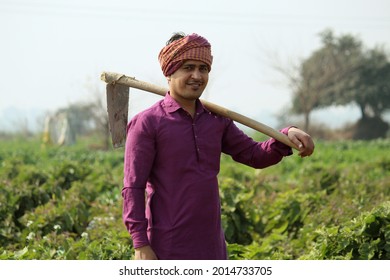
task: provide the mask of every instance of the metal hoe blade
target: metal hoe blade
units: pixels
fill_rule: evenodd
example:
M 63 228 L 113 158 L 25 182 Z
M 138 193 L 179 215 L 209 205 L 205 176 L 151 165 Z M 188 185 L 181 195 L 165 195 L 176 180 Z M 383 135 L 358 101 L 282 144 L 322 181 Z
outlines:
M 109 125 L 112 141 L 114 148 L 118 148 L 124 146 L 126 141 L 126 131 L 128 119 L 129 90 L 130 87 L 119 84 L 106 84 L 107 105 L 107 109 L 108 115 Z

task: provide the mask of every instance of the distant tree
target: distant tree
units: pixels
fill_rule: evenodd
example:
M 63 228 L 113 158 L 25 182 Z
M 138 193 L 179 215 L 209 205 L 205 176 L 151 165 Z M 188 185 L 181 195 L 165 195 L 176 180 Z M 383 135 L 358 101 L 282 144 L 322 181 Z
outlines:
M 376 49 L 370 50 L 365 54 L 361 68 L 359 70 L 359 78 L 355 83 L 355 88 L 353 100 L 357 103 L 361 111 L 362 119 L 364 119 L 368 117 L 381 118 L 385 111 L 390 109 L 390 63 L 384 51 L 377 48 Z
M 294 65 L 290 65 L 287 67 L 280 62 L 273 66 L 280 73 L 287 78 L 289 87 L 293 95 L 292 100 L 291 113 L 304 116 L 304 129 L 309 131 L 310 121 L 310 115 L 314 110 L 330 106 L 335 104 L 344 105 L 350 102 L 352 94 L 350 89 L 347 91 L 344 89 L 353 84 L 354 79 L 357 79 L 357 72 L 362 63 L 362 43 L 357 39 L 349 35 L 346 35 L 336 38 L 331 30 L 324 30 L 320 35 L 322 43 L 322 47 L 315 51 L 307 58 L 302 60 Z
M 362 118 L 371 117 L 381 117 L 384 111 L 390 108 L 390 94 L 389 63 L 388 58 L 384 50 L 379 48 L 363 51 L 361 42 L 349 35 L 344 35 L 339 38 L 335 38 L 330 30 L 322 34 L 325 47 L 320 50 L 324 53 L 328 47 L 334 55 L 331 59 L 335 64 L 335 73 L 323 72 L 324 76 L 329 75 L 333 76 L 334 82 L 326 85 L 319 106 L 340 105 L 344 105 L 352 103 L 356 103 L 361 110 Z
M 365 50 L 361 41 L 350 35 L 343 35 L 336 38 L 331 30 L 326 30 L 320 34 L 322 41 L 322 47 L 314 52 L 300 64 L 297 76 L 291 79 L 293 93 L 292 112 L 304 116 L 306 130 L 309 130 L 310 115 L 313 110 L 334 105 L 344 105 L 355 103 L 361 110 L 363 123 L 367 118 L 375 119 L 378 124 L 373 127 L 385 131 L 374 133 L 371 138 L 383 136 L 386 132 L 387 128 L 382 119 L 382 114 L 390 108 L 390 64 L 384 49 L 376 48 L 369 50 Z M 360 132 L 359 138 L 366 132 Z M 370 122 L 371 129 L 374 122 Z M 364 124 L 360 121 L 357 125 Z
M 296 79 L 297 83 L 293 90 L 292 112 L 298 114 L 304 114 L 305 128 L 308 131 L 310 122 L 310 115 L 313 110 L 329 106 L 334 104 L 349 103 L 351 98 L 350 91 L 345 91 L 357 78 L 357 72 L 362 63 L 362 45 L 360 41 L 348 35 L 341 36 L 340 38 L 335 38 L 331 30 L 326 30 L 320 34 L 323 45 L 320 49 L 314 52 L 310 57 L 303 61 L 299 68 L 299 79 Z

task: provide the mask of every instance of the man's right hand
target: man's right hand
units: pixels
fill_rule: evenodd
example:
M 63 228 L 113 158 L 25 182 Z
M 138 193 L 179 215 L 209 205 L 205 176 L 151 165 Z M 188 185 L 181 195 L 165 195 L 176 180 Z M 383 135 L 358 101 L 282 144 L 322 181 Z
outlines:
M 148 245 L 146 246 L 145 246 L 138 248 L 135 249 L 135 260 L 156 260 L 158 259 L 151 247 Z

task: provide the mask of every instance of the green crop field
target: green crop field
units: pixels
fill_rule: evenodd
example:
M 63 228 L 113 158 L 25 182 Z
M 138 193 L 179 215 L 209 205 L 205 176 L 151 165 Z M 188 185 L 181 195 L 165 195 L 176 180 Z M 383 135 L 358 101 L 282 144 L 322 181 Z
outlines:
M 278 165 L 262 170 L 255 170 L 234 162 L 229 158 L 223 155 L 220 177 L 223 221 L 230 259 L 390 259 L 390 139 L 366 142 L 318 142 L 313 157 L 302 159 L 296 155 L 286 158 Z M 86 144 L 81 144 L 71 147 L 43 147 L 36 141 L 2 141 L 0 147 L 0 259 L 89 259 L 94 260 L 131 259 L 133 252 L 131 240 L 121 220 L 122 201 L 121 196 L 123 169 L 123 149 L 104 151 L 95 150 Z

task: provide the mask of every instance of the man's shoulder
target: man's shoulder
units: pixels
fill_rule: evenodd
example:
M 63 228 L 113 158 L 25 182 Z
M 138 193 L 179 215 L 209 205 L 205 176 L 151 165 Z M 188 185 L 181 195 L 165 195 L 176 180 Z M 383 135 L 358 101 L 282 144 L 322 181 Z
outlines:
M 157 128 L 161 119 L 161 110 L 159 109 L 160 105 L 159 105 L 161 101 L 160 101 L 151 106 L 150 107 L 139 112 L 132 117 L 128 123 L 127 127 L 127 131 L 132 130 L 133 132 L 138 130 L 139 129 L 143 130 L 144 131 L 152 131 Z

